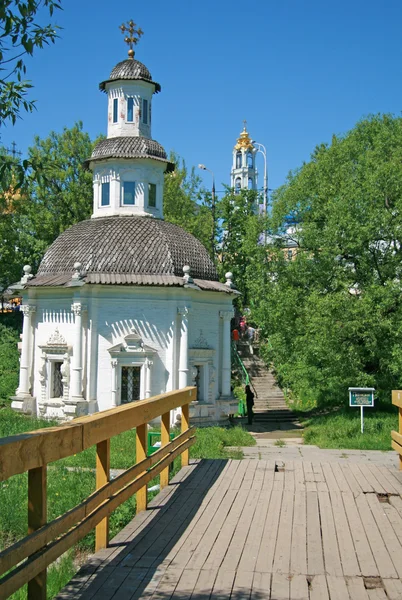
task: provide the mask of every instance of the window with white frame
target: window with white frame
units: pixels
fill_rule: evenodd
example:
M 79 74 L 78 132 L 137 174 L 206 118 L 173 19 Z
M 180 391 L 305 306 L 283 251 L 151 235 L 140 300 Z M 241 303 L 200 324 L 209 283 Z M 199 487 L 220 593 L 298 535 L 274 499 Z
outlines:
M 152 183 L 148 183 L 148 206 L 154 208 L 156 207 L 156 184 Z
M 127 121 L 129 122 L 133 122 L 134 118 L 134 98 L 130 97 L 127 100 Z
M 110 204 L 110 183 L 108 182 L 102 182 L 101 185 L 101 206 L 109 206 Z
M 135 182 L 131 181 L 124 181 L 122 185 L 122 205 L 134 205 L 135 203 Z
M 148 124 L 148 100 L 144 98 L 142 101 L 142 121 L 144 124 Z
M 117 123 L 118 121 L 118 98 L 114 98 L 113 101 L 113 123 Z

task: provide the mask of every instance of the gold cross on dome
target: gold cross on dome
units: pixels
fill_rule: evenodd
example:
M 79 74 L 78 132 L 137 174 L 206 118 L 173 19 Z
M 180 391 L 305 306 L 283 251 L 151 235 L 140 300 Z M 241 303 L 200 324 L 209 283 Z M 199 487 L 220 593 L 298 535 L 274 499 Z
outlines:
M 132 19 L 125 24 L 124 23 L 119 27 L 121 31 L 125 36 L 124 40 L 129 46 L 131 52 L 133 52 L 133 45 L 136 45 L 143 34 L 142 28 L 137 28 L 136 23 Z M 130 51 L 129 54 L 130 56 Z

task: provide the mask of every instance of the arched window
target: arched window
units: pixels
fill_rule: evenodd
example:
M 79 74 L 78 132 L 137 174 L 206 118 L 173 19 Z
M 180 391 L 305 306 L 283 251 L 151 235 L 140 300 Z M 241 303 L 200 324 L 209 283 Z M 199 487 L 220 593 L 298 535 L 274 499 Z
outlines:
M 253 189 L 253 180 L 250 176 L 248 179 L 248 189 L 251 190 Z
M 247 155 L 247 162 L 248 168 L 252 168 L 254 167 L 253 160 L 253 154 L 250 150 Z
M 241 168 L 242 164 L 242 154 L 239 150 L 236 154 L 236 168 Z
M 239 177 L 237 177 L 235 181 L 235 193 L 239 193 L 241 188 L 241 178 Z

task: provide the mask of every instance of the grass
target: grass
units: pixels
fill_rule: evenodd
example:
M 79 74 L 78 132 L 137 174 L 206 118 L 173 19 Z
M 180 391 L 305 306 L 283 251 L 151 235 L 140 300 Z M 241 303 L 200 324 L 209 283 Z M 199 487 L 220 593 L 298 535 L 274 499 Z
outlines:
M 48 470 L 48 520 L 52 520 L 78 504 L 95 490 L 95 447 L 81 453 L 50 464 Z M 6 481 L 0 483 L 0 551 L 26 535 L 27 521 L 27 473 L 12 477 Z M 241 446 L 252 445 L 256 442 L 249 433 L 240 427 L 223 428 L 218 426 L 197 429 L 197 442 L 190 450 L 190 457 L 195 458 L 243 458 L 240 451 L 229 453 L 224 450 L 224 446 Z M 71 578 L 78 569 L 77 557 L 85 556 L 94 549 L 94 532 L 92 532 L 48 569 L 48 598 L 52 598 Z M 11 410 L 8 402 L 4 401 L 0 405 L 0 437 L 4 437 L 58 424 L 42 419 L 36 419 L 22 415 Z M 126 469 L 135 463 L 135 429 L 111 438 L 111 467 L 117 469 Z M 135 516 L 136 501 L 133 496 L 112 513 L 110 520 L 110 534 L 112 538 Z M 12 596 L 12 600 L 22 600 L 26 598 L 26 586 Z M 177 472 L 181 466 L 178 458 L 175 462 L 173 473 Z M 149 488 L 158 482 L 159 476 L 149 483 Z M 154 492 L 148 496 L 152 497 L 158 492 Z
M 368 408 L 364 410 L 364 434 L 360 430 L 360 410 L 355 408 L 343 407 L 318 411 L 318 409 L 307 414 L 299 412 L 298 417 L 305 428 L 303 436 L 305 443 L 316 445 L 321 448 L 344 449 L 379 450 L 386 451 L 391 449 L 391 430 L 398 430 L 398 415 L 397 408 L 389 404 L 378 403 L 374 408 Z

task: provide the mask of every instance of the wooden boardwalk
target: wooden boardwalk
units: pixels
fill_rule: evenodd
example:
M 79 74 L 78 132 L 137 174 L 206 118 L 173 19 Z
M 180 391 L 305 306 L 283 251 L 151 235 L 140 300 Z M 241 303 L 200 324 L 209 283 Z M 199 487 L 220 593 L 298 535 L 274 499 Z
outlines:
M 224 600 L 402 600 L 402 478 L 399 471 L 371 464 L 292 461 L 283 463 L 272 460 L 203 460 L 181 470 L 168 486 L 150 504 L 148 510 L 139 514 L 111 543 L 109 548 L 96 554 L 60 594 L 57 598 L 156 600 L 180 599 L 205 600 L 209 599 Z

